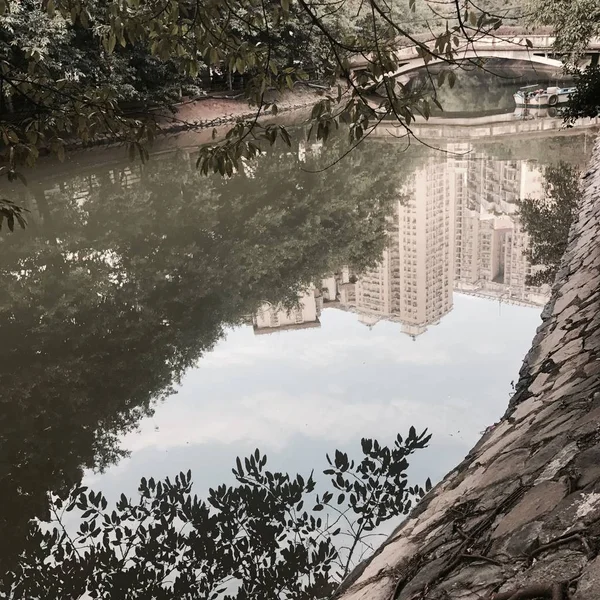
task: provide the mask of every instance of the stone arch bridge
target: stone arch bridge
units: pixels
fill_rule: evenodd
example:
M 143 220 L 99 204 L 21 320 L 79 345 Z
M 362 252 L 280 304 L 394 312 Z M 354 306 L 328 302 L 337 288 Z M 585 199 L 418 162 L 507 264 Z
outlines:
M 500 30 L 492 35 L 483 35 L 473 41 L 468 41 L 464 38 L 459 38 L 456 55 L 456 60 L 468 61 L 493 58 L 515 61 L 525 61 L 542 66 L 560 70 L 564 66 L 560 56 L 556 56 L 553 51 L 556 36 L 546 33 L 529 33 L 524 32 L 505 34 Z M 431 41 L 431 36 L 414 36 L 417 43 L 404 41 L 405 45 L 399 47 L 395 53 L 400 65 L 396 72 L 388 74 L 398 78 L 423 67 L 444 63 L 443 59 L 434 57 L 426 62 L 422 55 L 422 48 L 418 44 L 425 46 L 435 54 L 435 40 Z M 358 73 L 369 65 L 371 56 L 357 55 L 351 59 L 350 64 L 352 73 Z M 600 53 L 600 37 L 590 41 L 588 48 L 587 57 L 596 62 Z

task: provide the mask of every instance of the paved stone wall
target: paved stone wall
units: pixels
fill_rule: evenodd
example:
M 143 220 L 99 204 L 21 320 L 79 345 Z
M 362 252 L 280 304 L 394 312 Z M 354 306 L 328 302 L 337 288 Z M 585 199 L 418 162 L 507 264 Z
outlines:
M 353 574 L 341 596 L 346 600 L 522 600 L 526 598 L 550 598 L 554 600 L 600 600 L 600 379 L 600 143 L 596 144 L 592 161 L 593 167 L 583 178 L 584 190 L 578 218 L 571 228 L 569 244 L 549 302 L 543 312 L 543 320 L 521 370 L 516 392 L 502 421 L 476 445 L 463 462 L 423 499 L 418 507 L 367 563 L 360 566 Z

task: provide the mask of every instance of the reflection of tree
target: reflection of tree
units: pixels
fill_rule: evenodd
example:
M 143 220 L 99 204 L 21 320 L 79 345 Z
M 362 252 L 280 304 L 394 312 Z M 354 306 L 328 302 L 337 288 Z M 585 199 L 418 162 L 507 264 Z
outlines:
M 226 326 L 240 323 L 264 301 L 289 301 L 306 284 L 344 263 L 365 267 L 380 256 L 385 240 L 385 218 L 397 186 L 398 166 L 392 152 L 367 147 L 351 155 L 350 161 L 317 176 L 300 170 L 296 154 L 271 154 L 252 165 L 252 173 L 241 173 L 229 181 L 202 178 L 183 156 L 157 160 L 135 172 L 120 168 L 71 177 L 60 182 L 60 193 L 36 195 L 35 209 L 40 216 L 24 233 L 1 239 L 0 333 L 2 374 L 0 432 L 0 516 L 3 559 L 16 550 L 31 517 L 45 515 L 48 491 L 62 492 L 80 479 L 82 467 L 103 467 L 119 455 L 116 438 L 150 412 L 152 402 L 168 396 L 184 371 L 217 342 Z M 84 202 L 75 200 L 82 188 L 86 194 Z
M 16 569 L 0 578 L 0 596 L 4 598 L 122 598 L 245 600 L 252 598 L 279 600 L 314 600 L 331 597 L 364 550 L 372 547 L 368 540 L 381 523 L 409 512 L 412 504 L 426 493 L 422 487 L 407 485 L 408 459 L 415 451 L 426 447 L 431 436 L 411 428 L 406 439 L 398 435 L 392 447 L 382 446 L 375 440 L 362 438 L 362 459 L 352 461 L 346 453 L 336 450 L 323 474 L 327 476 L 326 488 L 319 492 L 313 474 L 306 478 L 267 470 L 267 457 L 257 450 L 243 461 L 238 458 L 233 471 L 236 481 L 232 487 L 222 485 L 210 490 L 206 502 L 191 493 L 191 471 L 160 481 L 142 478 L 137 499 L 128 499 L 123 493 L 113 509 L 101 493 L 90 491 L 84 486 L 76 488 L 65 502 L 57 498 L 51 505 L 53 527 L 34 525 Z M 64 527 L 64 513 L 75 509 L 79 529 Z M 425 486 L 428 491 L 432 485 L 428 479 Z
M 531 264 L 540 268 L 527 278 L 527 284 L 536 286 L 552 282 L 558 270 L 562 256 L 566 248 L 570 226 L 575 214 L 581 191 L 579 183 L 580 172 L 577 168 L 565 163 L 560 163 L 556 166 L 548 166 L 544 171 L 544 195 L 543 199 L 527 198 L 519 201 L 519 215 L 525 230 L 529 236 L 529 246 L 526 251 Z
M 445 112 L 477 112 L 514 106 L 513 94 L 515 85 L 503 78 L 494 77 L 481 70 L 470 69 L 464 72 L 457 70 L 456 83 L 452 86 L 437 86 L 436 94 Z M 433 91 L 436 86 L 427 74 L 418 74 L 418 81 Z M 488 66 L 493 73 L 502 70 L 495 66 Z M 432 71 L 436 71 L 434 66 Z

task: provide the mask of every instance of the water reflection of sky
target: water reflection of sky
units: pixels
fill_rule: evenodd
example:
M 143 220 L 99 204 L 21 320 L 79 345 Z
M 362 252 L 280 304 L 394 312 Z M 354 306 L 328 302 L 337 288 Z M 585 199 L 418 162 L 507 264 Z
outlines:
M 502 416 L 511 386 L 540 319 L 537 308 L 501 304 L 492 300 L 454 294 L 454 310 L 415 341 L 400 332 L 400 324 L 383 321 L 371 329 L 360 323 L 356 315 L 331 308 L 323 310 L 320 328 L 256 336 L 248 325 L 233 330 L 183 378 L 176 395 L 157 407 L 154 417 L 142 421 L 139 430 L 124 437 L 123 446 L 133 454 L 101 475 L 89 474 L 86 481 L 110 495 L 133 492 L 142 476 L 164 477 L 191 468 L 198 493 L 230 478 L 235 456 L 248 454 L 257 446 L 269 455 L 271 468 L 303 473 L 325 466 L 325 453 L 339 447 L 354 452 L 362 436 L 371 436 L 390 443 L 397 432 L 405 433 L 411 424 L 418 429 L 428 427 L 434 435 L 430 447 L 413 458 L 413 475 L 422 481 L 428 476 L 437 481 L 465 455 L 479 437 L 479 432 Z

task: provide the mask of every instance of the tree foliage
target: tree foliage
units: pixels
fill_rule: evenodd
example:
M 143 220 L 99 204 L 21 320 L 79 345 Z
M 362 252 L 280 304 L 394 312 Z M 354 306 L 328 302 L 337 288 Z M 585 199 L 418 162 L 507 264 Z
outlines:
M 551 26 L 556 34 L 555 48 L 560 54 L 566 55 L 570 64 L 575 64 L 577 60 L 585 51 L 590 39 L 600 34 L 600 7 L 596 0 L 552 0 L 547 2 L 542 0 L 530 0 L 528 8 L 531 23 L 539 25 Z
M 565 122 L 571 124 L 577 119 L 583 117 L 594 117 L 600 114 L 600 108 L 597 95 L 600 88 L 600 72 L 596 66 L 581 68 L 580 61 L 583 57 L 590 41 L 600 35 L 600 6 L 596 0 L 552 0 L 548 2 L 541 0 L 530 0 L 530 23 L 551 26 L 556 36 L 555 49 L 566 61 L 567 71 L 575 77 L 578 91 L 573 95 L 565 113 Z
M 15 225 L 15 221 L 23 230 L 27 224 L 24 214 L 27 210 L 17 205 L 13 201 L 6 199 L 0 199 L 0 230 L 1 230 L 5 220 L 8 228 L 11 232 L 14 231 Z
M 65 500 L 55 498 L 50 509 L 54 517 L 51 528 L 33 524 L 17 567 L 0 579 L 0 595 L 5 598 L 120 597 L 170 599 L 196 598 L 235 600 L 258 598 L 277 600 L 329 598 L 343 580 L 364 541 L 364 532 L 372 532 L 378 524 L 408 512 L 412 502 L 426 494 L 421 486 L 407 486 L 407 458 L 418 449 L 425 448 L 431 436 L 425 431 L 418 435 L 412 427 L 405 440 L 399 434 L 391 449 L 372 439 L 362 439 L 363 458 L 356 462 L 337 449 L 330 463 L 328 489 L 315 495 L 317 484 L 314 477 L 268 471 L 266 457 L 257 450 L 243 461 L 238 458 L 233 472 L 237 484 L 211 489 L 205 501 L 192 494 L 191 472 L 179 474 L 173 482 L 142 478 L 137 500 L 122 495 L 113 509 L 101 493 L 77 486 Z M 64 512 L 76 514 L 78 529 L 70 532 L 64 521 Z
M 564 119 L 567 124 L 574 124 L 577 119 L 584 118 L 594 118 L 600 114 L 600 68 L 596 65 L 589 65 L 585 69 L 576 71 L 575 74 L 577 88 L 574 94 L 570 97 L 570 101 L 565 111 Z
M 405 124 L 408 136 L 415 114 L 429 115 L 436 94 L 404 89 L 392 74 L 399 64 L 394 52 L 400 38 L 413 43 L 426 62 L 439 57 L 449 70 L 458 67 L 461 52 L 479 36 L 498 29 L 502 16 L 488 13 L 469 0 L 448 7 L 443 31 L 424 41 L 413 36 L 403 22 L 404 13 L 376 0 L 358 3 L 353 18 L 339 16 L 348 0 L 317 2 L 310 0 L 212 0 L 200 3 L 189 0 L 1 0 L 0 5 L 0 162 L 9 178 L 18 177 L 23 167 L 33 165 L 41 153 L 53 152 L 62 158 L 68 144 L 116 141 L 127 145 L 131 153 L 147 159 L 147 148 L 165 122 L 149 109 L 153 105 L 163 106 L 200 87 L 206 74 L 240 79 L 244 95 L 256 112 L 253 118 L 235 126 L 224 141 L 215 141 L 199 158 L 203 172 L 231 173 L 244 160 L 257 156 L 257 149 L 278 139 L 288 143 L 284 128 L 262 129 L 258 117 L 278 108 L 267 100 L 268 93 L 286 90 L 314 75 L 333 85 L 340 83 L 337 93 L 323 97 L 312 113 L 315 137 L 325 140 L 340 123 L 346 123 L 351 144 L 359 144 L 382 119 L 390 116 Z M 357 77 L 351 70 L 353 57 L 362 55 L 369 59 Z M 376 86 L 383 92 L 377 101 L 366 92 Z M 409 9 L 416 10 L 417 3 L 411 1 Z M 136 112 L 128 110 L 135 100 Z
M 559 268 L 561 259 L 567 246 L 570 227 L 577 210 L 582 191 L 580 185 L 580 172 L 578 168 L 563 162 L 553 166 L 549 166 L 544 169 L 544 198 L 528 198 L 520 200 L 518 206 L 520 220 L 529 237 L 529 244 L 526 253 L 533 266 L 540 267 L 528 279 L 528 285 L 540 285 L 546 283 L 552 283 Z

